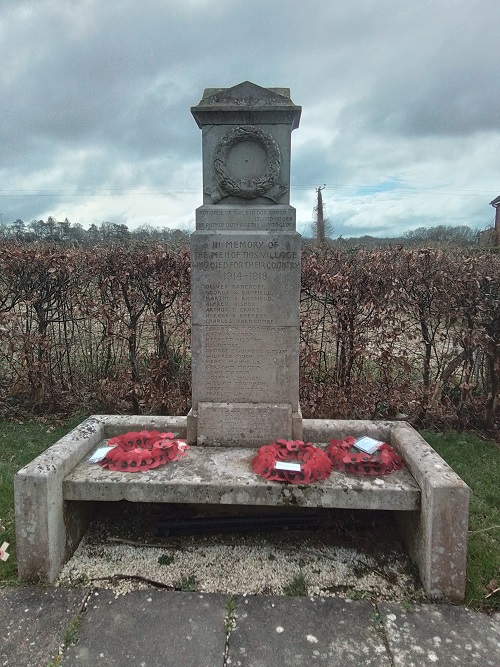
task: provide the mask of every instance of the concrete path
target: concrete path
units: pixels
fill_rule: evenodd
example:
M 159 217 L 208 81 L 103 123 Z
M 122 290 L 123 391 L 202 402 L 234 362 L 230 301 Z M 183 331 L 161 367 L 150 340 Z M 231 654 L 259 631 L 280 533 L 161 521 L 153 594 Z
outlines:
M 0 590 L 0 667 L 146 667 L 285 667 L 359 665 L 374 667 L 413 667 L 466 665 L 470 667 L 500 667 L 500 614 L 489 616 L 452 605 L 405 605 L 384 602 L 374 605 L 368 601 L 351 601 L 339 598 L 318 599 L 262 596 L 229 598 L 225 595 L 143 590 L 117 597 L 113 591 L 95 591 L 53 588 L 12 588 Z

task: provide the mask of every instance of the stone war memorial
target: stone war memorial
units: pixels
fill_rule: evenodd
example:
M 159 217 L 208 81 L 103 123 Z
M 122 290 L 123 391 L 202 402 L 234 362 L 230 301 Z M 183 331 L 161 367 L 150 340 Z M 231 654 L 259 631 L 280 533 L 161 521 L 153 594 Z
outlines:
M 188 416 L 188 441 L 199 445 L 252 446 L 265 445 L 277 438 L 302 439 L 302 423 L 299 405 L 299 341 L 300 237 L 295 228 L 295 209 L 290 206 L 290 155 L 291 131 L 298 127 L 301 109 L 292 103 L 288 89 L 264 89 L 247 82 L 229 89 L 207 89 L 201 102 L 190 110 L 202 131 L 203 171 L 203 204 L 196 212 L 196 230 L 191 237 L 192 344 L 192 409 Z
M 463 601 L 465 595 L 469 492 L 467 485 L 407 422 L 318 419 L 302 419 L 299 401 L 299 350 L 300 242 L 294 209 L 290 204 L 291 132 L 299 126 L 301 107 L 294 105 L 287 88 L 263 88 L 247 81 L 230 88 L 208 88 L 191 112 L 202 133 L 203 177 L 203 202 L 196 212 L 196 228 L 191 237 L 192 341 L 192 406 L 188 416 L 132 416 L 92 415 L 15 475 L 17 560 L 20 579 L 53 582 L 84 536 L 98 503 L 124 500 L 137 503 L 231 505 L 235 514 L 241 506 L 294 507 L 391 511 L 429 599 Z M 360 475 L 345 467 L 330 468 L 331 447 L 365 437 L 383 442 L 399 463 L 390 474 Z M 269 448 L 277 442 L 294 454 L 298 449 L 309 456 L 293 463 L 269 459 Z M 327 462 L 314 479 L 306 479 L 304 471 L 313 459 Z M 169 432 L 189 442 L 189 449 L 176 457 L 178 443 Z M 263 450 L 266 464 L 258 475 L 254 465 Z M 163 439 L 146 444 L 153 431 Z

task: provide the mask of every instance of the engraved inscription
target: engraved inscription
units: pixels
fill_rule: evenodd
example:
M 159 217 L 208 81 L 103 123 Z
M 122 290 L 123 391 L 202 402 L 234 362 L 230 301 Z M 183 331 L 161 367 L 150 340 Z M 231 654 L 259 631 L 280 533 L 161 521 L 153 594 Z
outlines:
M 217 240 L 210 236 L 192 250 L 192 270 L 198 274 L 193 301 L 196 305 L 193 311 L 194 321 L 199 324 L 216 325 L 243 325 L 254 326 L 293 325 L 298 324 L 298 303 L 295 314 L 289 298 L 291 285 L 299 289 L 300 253 L 298 245 L 267 237 L 244 241 L 240 238 Z M 283 308 L 285 302 L 289 307 Z
M 253 396 L 263 397 L 259 400 L 276 400 L 277 386 L 282 385 L 282 392 L 285 398 L 288 390 L 287 383 L 279 382 L 284 371 L 289 368 L 288 351 L 285 342 L 287 335 L 272 329 L 244 329 L 207 327 L 205 334 L 205 348 L 201 364 L 205 370 L 205 387 L 212 400 L 246 401 Z
M 265 306 L 273 300 L 272 293 L 264 284 L 239 283 L 235 281 L 230 288 L 225 284 L 214 284 L 208 283 L 204 285 L 204 295 L 206 306 L 206 324 L 220 325 L 225 324 L 254 325 L 274 325 L 274 318 L 266 312 Z
M 295 210 L 290 207 L 236 209 L 232 208 L 208 208 L 200 207 L 196 213 L 196 230 L 244 230 L 295 231 Z
M 236 232 L 216 233 L 194 232 L 191 243 L 192 301 L 193 399 L 195 406 L 198 401 L 287 403 L 298 409 L 299 294 L 300 290 L 300 236 L 294 232 L 272 233 L 267 230 L 260 233 Z
M 294 270 L 299 269 L 299 254 L 297 250 L 283 250 L 278 248 L 278 241 L 273 241 L 266 244 L 259 242 L 230 241 L 220 242 L 214 241 L 211 249 L 201 250 L 195 250 L 191 261 L 192 269 L 218 269 L 246 271 L 255 270 Z M 239 277 L 249 279 L 248 273 Z

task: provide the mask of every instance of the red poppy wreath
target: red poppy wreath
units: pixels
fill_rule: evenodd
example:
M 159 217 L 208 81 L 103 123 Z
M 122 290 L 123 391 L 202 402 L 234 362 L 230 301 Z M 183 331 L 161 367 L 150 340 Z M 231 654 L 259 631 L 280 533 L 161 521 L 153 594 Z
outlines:
M 125 472 L 137 472 L 152 469 L 185 456 L 186 442 L 175 438 L 175 433 L 161 433 L 157 431 L 143 431 L 139 432 L 130 432 L 111 438 L 107 445 L 113 447 L 99 463 L 110 470 Z
M 334 469 L 358 475 L 378 476 L 379 475 L 388 474 L 401 468 L 402 464 L 401 458 L 395 453 L 394 449 L 385 443 L 382 443 L 372 455 L 362 452 L 358 452 L 352 447 L 355 446 L 355 440 L 351 435 L 342 440 L 332 440 L 328 446 L 327 451 Z
M 331 473 L 331 462 L 325 452 L 321 449 L 303 441 L 279 439 L 275 442 L 261 447 L 252 461 L 252 470 L 263 478 L 271 481 L 286 482 L 293 484 L 307 484 L 327 478 Z M 287 469 L 285 463 L 290 464 Z

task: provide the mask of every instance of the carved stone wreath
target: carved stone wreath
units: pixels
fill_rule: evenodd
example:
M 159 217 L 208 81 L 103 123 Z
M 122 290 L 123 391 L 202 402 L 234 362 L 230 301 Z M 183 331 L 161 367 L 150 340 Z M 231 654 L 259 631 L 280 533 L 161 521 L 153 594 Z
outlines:
M 280 186 L 276 188 L 280 170 L 281 156 L 278 144 L 270 134 L 252 126 L 245 126 L 236 128 L 226 133 L 221 139 L 215 150 L 214 161 L 214 173 L 217 187 L 222 196 L 231 195 L 246 199 L 253 199 L 260 196 L 265 196 L 274 200 L 276 195 L 280 195 L 286 189 Z M 267 169 L 261 178 L 248 178 L 234 179 L 228 171 L 226 164 L 231 149 L 236 145 L 245 141 L 257 142 L 267 154 Z

